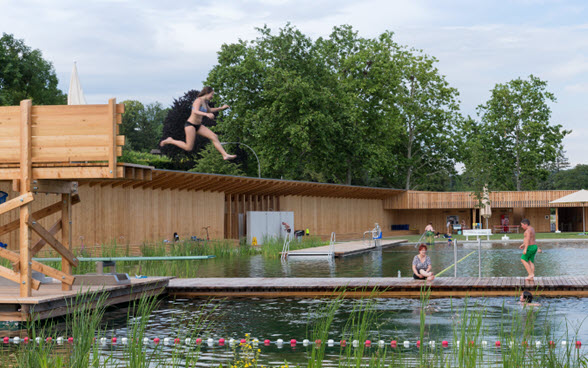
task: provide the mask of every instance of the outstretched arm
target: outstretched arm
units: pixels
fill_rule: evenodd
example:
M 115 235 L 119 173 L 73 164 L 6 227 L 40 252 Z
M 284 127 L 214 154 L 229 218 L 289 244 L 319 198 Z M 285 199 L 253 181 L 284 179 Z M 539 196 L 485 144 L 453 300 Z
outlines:
M 224 110 L 230 107 L 228 106 L 230 105 L 226 105 L 226 104 L 218 108 L 210 108 L 208 109 L 212 112 L 216 112 Z

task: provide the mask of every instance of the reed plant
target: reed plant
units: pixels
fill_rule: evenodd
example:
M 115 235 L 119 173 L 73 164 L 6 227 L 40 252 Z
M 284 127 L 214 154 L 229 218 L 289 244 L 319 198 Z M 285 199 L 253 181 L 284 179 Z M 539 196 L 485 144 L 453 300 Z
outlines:
M 150 316 L 155 310 L 159 303 L 157 296 L 153 295 L 145 295 L 133 302 L 128 311 L 127 321 L 128 325 L 128 333 L 127 337 L 128 341 L 124 351 L 124 359 L 128 368 L 144 368 L 156 366 L 159 355 L 159 345 L 155 345 L 155 349 L 148 349 L 149 344 L 144 341 L 149 323 Z
M 370 336 L 376 328 L 380 314 L 376 308 L 377 298 L 380 293 L 374 288 L 368 297 L 354 300 L 352 310 L 350 316 L 346 322 L 342 334 L 343 338 L 348 341 L 349 346 L 341 347 L 340 360 L 340 366 L 345 367 L 361 367 L 365 366 L 374 367 L 381 367 L 386 361 L 387 353 L 386 349 L 371 351 L 365 346 L 365 341 L 373 337 L 375 341 L 380 339 L 378 337 Z M 358 342 L 357 347 L 352 347 L 353 340 Z M 366 356 L 367 351 L 371 353 Z
M 315 342 L 308 360 L 308 368 L 321 368 L 323 364 L 328 337 L 334 319 L 342 303 L 344 294 L 342 293 L 338 293 L 335 298 L 324 304 L 322 304 L 314 311 L 313 315 L 314 321 L 310 323 L 311 327 L 309 333 L 311 341 Z
M 61 367 L 65 366 L 66 359 L 66 355 L 56 350 L 56 343 L 54 339 L 46 340 L 46 336 L 54 336 L 56 329 L 54 323 L 44 323 L 34 318 L 26 323 L 27 336 L 31 339 L 29 342 L 20 344 L 14 356 L 14 362 L 10 362 L 7 366 L 48 368 Z
M 101 362 L 99 349 L 95 341 L 104 335 L 104 330 L 101 326 L 106 309 L 107 293 L 98 290 L 83 294 L 80 291 L 68 306 L 68 309 L 72 311 L 66 318 L 66 330 L 65 335 L 72 337 L 75 348 L 71 348 L 68 361 L 70 367 L 98 367 L 108 364 L 109 360 L 108 356 Z

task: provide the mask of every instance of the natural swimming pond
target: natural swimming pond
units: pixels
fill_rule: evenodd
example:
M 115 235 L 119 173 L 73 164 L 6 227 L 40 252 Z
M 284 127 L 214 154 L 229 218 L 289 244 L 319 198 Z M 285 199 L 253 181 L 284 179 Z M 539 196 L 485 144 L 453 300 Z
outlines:
M 377 249 L 361 254 L 330 260 L 325 257 L 290 257 L 287 262 L 280 262 L 280 258 L 268 258 L 260 255 L 244 257 L 216 258 L 204 261 L 193 263 L 194 271 L 192 277 L 397 277 L 400 270 L 402 276 L 406 277 L 411 275 L 412 258 L 418 253 L 415 245 L 406 244 L 389 248 Z M 588 242 L 561 241 L 538 243 L 544 252 L 535 256 L 536 276 L 560 276 L 588 273 L 588 265 L 584 260 L 588 259 Z M 481 254 L 482 277 L 501 276 L 527 276 L 520 260 L 522 251 L 518 248 L 521 242 L 482 242 Z M 429 247 L 427 254 L 431 257 L 434 272 L 439 272 L 454 263 L 454 248 L 442 242 Z M 458 264 L 458 276 L 478 277 L 478 259 L 477 252 Z M 478 249 L 477 243 L 458 242 L 457 260 Z M 453 276 L 453 269 L 442 276 Z
M 219 338 L 240 340 L 247 333 L 259 339 L 260 359 L 264 364 L 279 364 L 285 361 L 306 365 L 312 346 L 305 347 L 300 342 L 306 338 L 312 340 L 311 329 L 321 307 L 333 301 L 310 299 L 236 299 L 210 302 L 185 299 L 165 302 L 151 316 L 145 336 L 151 341 L 156 338 L 184 336 L 177 322 L 177 315 L 188 314 L 211 313 L 214 322 L 212 328 L 201 336 L 204 341 L 201 345 L 199 365 L 226 363 L 232 361 L 233 351 L 229 345 L 219 346 Z M 426 306 L 426 325 L 423 341 L 435 340 L 443 355 L 452 352 L 451 348 L 441 349 L 441 341 L 446 340 L 454 346 L 462 326 L 479 318 L 481 323 L 479 336 L 474 337 L 470 329 L 466 341 L 475 340 L 479 346 L 483 340 L 489 343 L 483 349 L 485 354 L 499 361 L 503 351 L 494 347 L 495 341 L 501 340 L 505 350 L 510 338 L 520 345 L 522 330 L 532 326 L 527 338 L 533 348 L 537 339 L 545 347 L 549 340 L 555 340 L 560 350 L 562 338 L 572 345 L 576 340 L 588 343 L 588 327 L 583 323 L 588 309 L 588 299 L 566 298 L 540 300 L 541 306 L 531 311 L 522 308 L 514 298 L 473 298 L 468 300 L 460 299 L 433 299 Z M 375 299 L 369 307 L 377 316 L 365 333 L 365 337 L 374 342 L 365 354 L 371 354 L 384 349 L 376 344 L 377 340 L 384 340 L 388 354 L 401 351 L 407 359 L 414 359 L 419 352 L 415 345 L 420 333 L 421 301 L 413 299 Z M 343 338 L 348 339 L 348 349 L 352 348 L 346 325 L 357 310 L 358 300 L 344 300 L 335 315 L 327 337 L 338 343 Z M 324 366 L 338 366 L 341 356 L 341 345 L 325 348 Z M 106 337 L 127 335 L 128 328 L 124 319 L 118 322 L 113 320 Z M 102 353 L 123 357 L 123 347 L 109 344 L 102 347 Z M 175 347 L 172 343 L 158 348 L 161 356 L 171 358 Z M 398 340 L 398 348 L 390 348 L 390 340 Z M 204 342 L 211 337 L 215 343 L 210 347 Z M 271 346 L 263 346 L 264 339 L 272 340 Z M 462 315 L 467 302 L 469 317 Z M 299 342 L 293 348 L 289 343 L 292 338 Z M 283 347 L 275 344 L 278 338 L 284 341 Z M 410 345 L 407 349 L 401 344 L 409 340 Z M 219 304 L 219 308 L 211 312 L 213 304 Z M 151 343 L 149 348 L 154 349 L 155 345 Z
M 434 359 L 459 356 L 455 341 L 476 341 L 477 354 L 484 357 L 479 363 L 464 365 L 452 360 L 450 366 L 504 366 L 499 363 L 521 353 L 520 344 L 524 340 L 531 350 L 523 350 L 522 355 L 549 354 L 548 340 L 556 341 L 558 354 L 579 354 L 576 362 L 586 361 L 586 348 L 575 349 L 572 344 L 577 340 L 588 343 L 588 327 L 585 323 L 588 299 L 572 298 L 539 298 L 540 308 L 523 309 L 514 298 L 436 299 L 428 301 L 424 310 L 419 299 L 399 299 L 343 300 L 333 315 L 333 321 L 325 336 L 337 342 L 332 348 L 324 344 L 323 366 L 339 366 L 342 359 L 354 354 L 357 349 L 351 346 L 351 340 L 359 335 L 375 343 L 360 354 L 366 357 L 380 357 L 387 367 L 401 353 L 400 367 L 416 367 L 420 350 L 414 345 L 419 338 L 424 317 L 423 341 L 437 341 L 433 354 Z M 107 367 L 127 366 L 129 347 L 120 343 L 122 338 L 135 336 L 132 327 L 145 320 L 144 337 L 149 342 L 138 350 L 146 356 L 155 356 L 147 366 L 186 366 L 183 362 L 193 351 L 198 351 L 197 367 L 235 364 L 234 351 L 228 344 L 230 337 L 239 340 L 247 334 L 260 340 L 258 361 L 260 365 L 283 365 L 285 361 L 306 367 L 315 347 L 300 344 L 303 339 L 313 340 L 313 332 L 324 308 L 335 302 L 327 299 L 278 299 L 239 298 L 211 301 L 195 299 L 164 300 L 147 318 L 128 318 L 126 309 L 109 310 L 104 319 L 105 344 L 97 344 L 102 363 Z M 396 277 L 399 271 L 407 277 L 416 249 L 414 245 L 402 245 L 335 260 L 301 258 L 283 263 L 278 259 L 257 255 L 245 257 L 224 257 L 192 263 L 195 277 Z M 586 273 L 587 266 L 582 262 L 588 255 L 587 243 L 566 241 L 539 244 L 544 251 L 536 257 L 537 276 L 555 276 L 572 275 L 576 272 Z M 520 261 L 519 243 L 483 243 L 481 252 L 482 276 L 526 276 Z M 428 251 L 437 272 L 453 263 L 453 248 L 443 244 L 437 244 Z M 187 347 L 184 338 L 194 333 L 186 321 L 205 315 L 209 320 L 205 330 L 194 335 L 204 339 L 197 349 L 194 338 Z M 478 255 L 474 254 L 459 264 L 458 276 L 478 276 Z M 371 316 L 363 334 L 350 333 L 349 323 L 363 311 L 369 310 Z M 459 243 L 458 260 L 478 248 L 477 243 Z M 337 343 L 344 337 L 349 345 L 343 348 Z M 450 341 L 450 348 L 441 348 L 442 340 Z M 227 344 L 219 347 L 218 338 L 226 338 Z M 395 349 L 390 346 L 391 339 L 399 342 Z M 498 349 L 493 345 L 499 339 L 503 345 Z M 385 341 L 385 347 L 378 347 L 377 340 Z M 118 344 L 110 343 L 112 337 L 118 337 Z M 265 339 L 272 340 L 269 346 L 262 345 Z M 289 342 L 295 338 L 298 342 L 293 348 Z M 516 345 L 512 348 L 506 345 L 512 339 Z M 64 345 L 60 348 L 67 354 L 70 348 Z M 205 342 L 208 338 L 214 340 L 211 347 Z M 278 339 L 285 341 L 282 346 L 275 345 Z M 162 339 L 160 344 L 152 344 L 155 338 Z M 173 344 L 174 338 L 180 338 L 180 344 Z M 163 343 L 165 338 L 171 338 L 169 345 Z M 403 347 L 403 341 L 409 341 L 409 347 Z M 454 275 L 452 270 L 443 276 Z M 535 346 L 535 341 L 540 341 L 540 347 Z M 434 368 L 443 365 L 431 364 Z

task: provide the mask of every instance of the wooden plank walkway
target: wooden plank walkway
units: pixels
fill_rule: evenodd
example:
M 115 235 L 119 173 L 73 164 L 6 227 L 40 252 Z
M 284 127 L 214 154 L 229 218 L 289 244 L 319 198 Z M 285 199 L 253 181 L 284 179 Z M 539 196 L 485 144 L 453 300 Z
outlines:
M 370 242 L 370 245 L 366 245 L 363 241 L 354 241 L 350 242 L 336 243 L 334 246 L 335 257 L 342 257 L 354 254 L 362 253 L 376 249 L 373 245 L 373 242 Z M 321 254 L 329 253 L 330 245 L 326 245 L 322 246 L 289 251 L 289 255 L 306 254 L 310 254 L 314 253 Z M 392 240 L 381 239 L 381 248 L 383 248 L 407 242 L 408 240 L 404 239 Z
M 191 279 L 171 279 L 167 291 L 171 296 L 182 297 L 321 297 L 338 295 L 345 288 L 345 297 L 363 297 L 373 295 L 379 297 L 402 298 L 418 298 L 426 282 L 409 278 L 193 278 Z M 437 278 L 427 285 L 431 287 L 431 297 L 436 298 L 444 297 L 517 296 L 524 290 L 530 290 L 535 296 L 556 297 L 588 297 L 588 276 L 565 277 L 536 277 L 534 282 L 525 281 L 523 277 L 494 277 L 490 278 L 462 277 L 458 278 L 446 277 Z
M 129 302 L 145 295 L 158 295 L 165 292 L 171 277 L 150 277 L 143 279 L 131 279 L 131 284 L 121 285 L 95 286 L 73 286 L 71 291 L 61 291 L 61 283 L 42 284 L 39 290 L 32 290 L 32 296 L 23 298 L 19 296 L 19 286 L 15 284 L 0 284 L 0 321 L 25 321 L 33 315 L 37 318 L 42 319 L 52 318 L 66 315 L 73 304 L 78 293 L 94 293 L 94 301 L 103 293 L 108 293 L 107 305 L 112 305 Z

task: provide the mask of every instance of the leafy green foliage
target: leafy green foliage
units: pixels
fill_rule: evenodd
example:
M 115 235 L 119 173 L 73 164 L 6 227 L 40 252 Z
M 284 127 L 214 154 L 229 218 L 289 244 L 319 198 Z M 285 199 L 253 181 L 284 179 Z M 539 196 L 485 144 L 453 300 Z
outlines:
M 169 109 L 164 109 L 160 103 L 152 103 L 145 106 L 141 102 L 134 100 L 122 101 L 125 106 L 125 112 L 122 119 L 121 132 L 126 138 L 125 147 L 136 151 L 149 152 L 153 149 L 158 148 L 158 144 L 162 133 L 163 123 Z
M 466 138 L 462 147 L 462 153 L 467 173 L 476 181 L 472 184 L 478 191 L 487 183 L 492 190 L 535 190 L 547 177 L 549 172 L 546 168 L 548 164 L 557 160 L 560 156 L 563 138 L 571 132 L 563 129 L 561 125 L 550 124 L 551 110 L 548 103 L 556 101 L 555 96 L 546 90 L 548 83 L 531 75 L 525 80 L 519 78 L 504 84 L 497 84 L 493 90 L 491 97 L 486 103 L 478 107 L 478 113 L 481 118 L 481 123 L 471 119 L 465 120 L 462 129 Z
M 35 105 L 53 105 L 64 104 L 68 101 L 66 95 L 57 88 L 58 81 L 52 63 L 43 59 L 41 50 L 33 50 L 25 44 L 23 40 L 19 40 L 10 34 L 3 33 L 0 39 L 0 105 L 18 105 L 23 99 L 32 99 Z
M 415 187 L 426 184 L 429 175 L 451 171 L 455 160 L 451 142 L 453 121 L 457 118 L 457 91 L 450 87 L 435 67 L 436 60 L 417 51 L 407 49 L 395 43 L 389 31 L 372 40 L 360 37 L 349 26 L 335 27 L 329 38 L 320 38 L 314 42 L 289 24 L 275 34 L 267 27 L 260 29 L 258 39 L 222 46 L 216 66 L 210 71 L 207 82 L 232 109 L 218 125 L 226 140 L 246 143 L 258 153 L 264 177 L 366 185 Z M 257 167 L 254 157 L 248 156 L 243 169 L 253 177 Z
M 212 144 L 205 147 L 200 153 L 201 157 L 193 168 L 188 171 L 194 172 L 218 174 L 237 176 L 243 176 L 246 174 L 239 167 L 239 165 L 234 162 L 229 161 L 225 161 Z
M 560 171 L 553 176 L 553 181 L 554 189 L 569 190 L 575 190 L 588 189 L 588 165 L 579 164 L 575 168 L 568 170 L 564 170 Z
M 141 165 L 152 166 L 158 169 L 174 169 L 172 161 L 167 157 L 144 152 L 140 152 L 126 149 L 123 149 L 123 153 L 119 160 L 121 162 Z

